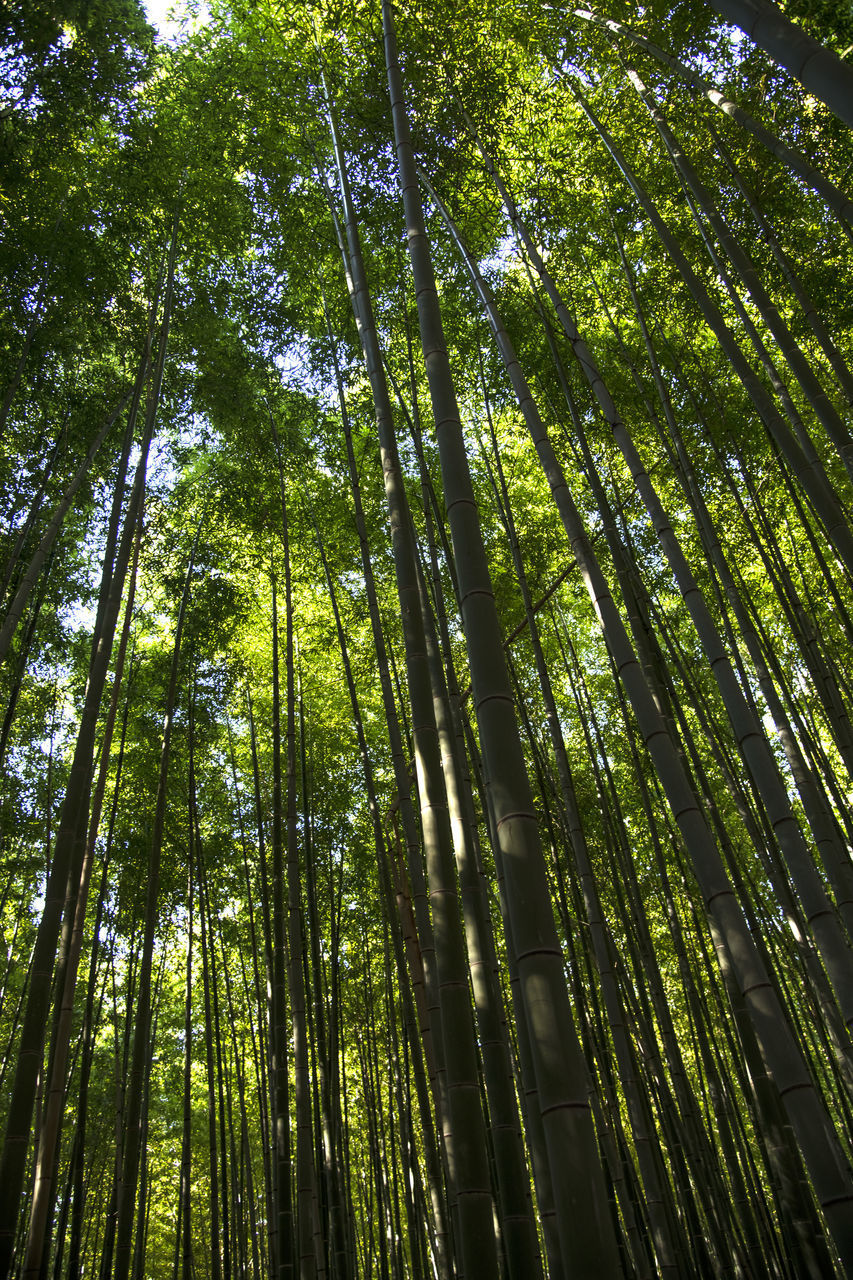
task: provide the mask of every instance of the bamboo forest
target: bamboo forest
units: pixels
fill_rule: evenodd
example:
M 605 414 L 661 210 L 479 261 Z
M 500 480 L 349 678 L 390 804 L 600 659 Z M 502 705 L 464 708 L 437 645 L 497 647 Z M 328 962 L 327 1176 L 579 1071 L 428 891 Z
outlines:
M 0 1280 L 831 1280 L 853 1274 L 853 9 L 850 0 L 525 0 L 184 0 L 162 15 L 134 0 L 25 0 L 0 12 Z

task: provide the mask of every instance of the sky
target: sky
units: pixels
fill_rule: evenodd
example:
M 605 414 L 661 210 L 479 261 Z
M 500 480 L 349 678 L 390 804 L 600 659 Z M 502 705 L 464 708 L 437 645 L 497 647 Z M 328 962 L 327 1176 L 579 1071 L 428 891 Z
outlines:
M 144 7 L 149 21 L 161 31 L 166 27 L 166 15 L 168 11 L 172 6 L 174 0 L 144 0 Z
M 164 37 L 170 37 L 176 34 L 180 26 L 180 22 L 168 21 L 168 15 L 173 11 L 185 17 L 188 6 L 185 0 L 143 0 L 143 6 L 149 21 L 153 24 Z M 203 23 L 209 15 L 206 5 L 203 1 L 195 6 L 198 15 L 197 20 Z

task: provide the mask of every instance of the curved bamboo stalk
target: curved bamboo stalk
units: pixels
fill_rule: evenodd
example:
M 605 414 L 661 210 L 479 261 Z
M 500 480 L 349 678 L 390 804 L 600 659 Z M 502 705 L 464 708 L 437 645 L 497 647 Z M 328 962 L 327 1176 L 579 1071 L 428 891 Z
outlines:
M 535 813 L 516 722 L 492 587 L 474 498 L 425 229 L 400 73 L 391 4 L 382 0 L 386 63 L 395 134 L 400 188 L 406 214 L 408 243 L 417 300 L 421 339 L 436 427 L 446 504 L 459 580 L 461 603 L 479 729 L 494 804 L 496 833 L 502 848 L 510 915 L 555 1193 L 564 1265 L 570 1271 L 602 1277 L 618 1274 L 618 1257 L 587 1094 L 587 1078 L 574 1026 L 544 868 Z M 570 1168 L 562 1155 L 569 1147 L 579 1154 Z
M 703 896 L 721 969 L 737 984 L 784 1103 L 844 1263 L 853 1268 L 853 1185 L 829 1119 L 763 964 L 711 832 L 686 775 L 685 769 L 665 726 L 584 529 L 582 521 L 513 348 L 479 272 L 477 286 L 517 398 L 583 576 L 613 660 L 691 858 Z
M 821 196 L 839 217 L 841 226 L 848 236 L 853 238 L 853 201 L 813 165 L 804 154 L 794 147 L 785 143 L 725 94 L 715 88 L 703 77 L 678 59 L 627 26 L 612 19 L 600 16 L 587 9 L 573 9 L 573 14 L 607 32 L 624 36 L 669 68 L 722 112 L 757 139 L 764 147 Z
M 771 0 L 710 0 L 711 4 L 726 21 L 738 26 L 761 48 L 848 125 L 853 127 L 853 68 L 787 18 Z

